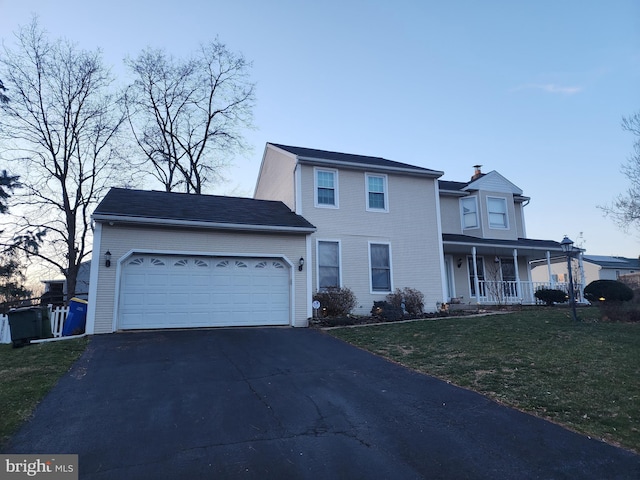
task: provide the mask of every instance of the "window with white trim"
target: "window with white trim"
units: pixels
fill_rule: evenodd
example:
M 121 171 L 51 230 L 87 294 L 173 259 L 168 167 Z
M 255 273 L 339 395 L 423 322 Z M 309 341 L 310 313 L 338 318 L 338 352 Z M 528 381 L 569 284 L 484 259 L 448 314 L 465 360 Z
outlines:
M 318 290 L 324 290 L 333 287 L 340 287 L 340 253 L 339 242 L 335 241 L 318 241 L 317 245 L 318 281 Z
M 321 207 L 338 207 L 337 171 L 335 170 L 315 169 L 315 205 Z
M 462 224 L 463 229 L 479 228 L 478 216 L 477 199 L 476 197 L 470 197 L 468 198 L 462 198 L 460 201 Z
M 387 175 L 380 175 L 366 174 L 365 176 L 366 182 L 367 200 L 367 210 L 374 211 L 388 211 L 387 188 Z
M 498 197 L 487 197 L 487 207 L 489 223 L 489 228 L 500 229 L 508 229 L 507 206 L 506 198 Z
M 371 291 L 376 293 L 391 292 L 391 267 L 390 244 L 369 243 Z

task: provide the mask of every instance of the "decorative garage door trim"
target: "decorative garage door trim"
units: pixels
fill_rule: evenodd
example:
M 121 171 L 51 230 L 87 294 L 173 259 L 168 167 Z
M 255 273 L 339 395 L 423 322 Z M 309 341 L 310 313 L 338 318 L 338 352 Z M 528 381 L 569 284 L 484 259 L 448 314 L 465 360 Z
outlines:
M 132 251 L 119 260 L 117 268 L 116 306 L 114 313 L 114 330 L 224 326 L 291 325 L 293 308 L 292 262 L 278 255 L 243 254 L 159 251 Z

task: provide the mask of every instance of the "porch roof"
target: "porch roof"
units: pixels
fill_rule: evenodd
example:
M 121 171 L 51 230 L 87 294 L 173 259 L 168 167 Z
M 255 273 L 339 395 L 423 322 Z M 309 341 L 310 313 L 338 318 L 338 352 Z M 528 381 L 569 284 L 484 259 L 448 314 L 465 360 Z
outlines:
M 458 234 L 443 234 L 444 253 L 471 253 L 472 247 L 476 247 L 476 250 L 479 255 L 499 255 L 511 254 L 514 248 L 518 251 L 518 255 L 532 259 L 541 258 L 545 257 L 547 251 L 555 253 L 563 251 L 559 242 L 551 240 L 544 240 L 521 238 L 515 240 L 493 239 L 481 238 Z

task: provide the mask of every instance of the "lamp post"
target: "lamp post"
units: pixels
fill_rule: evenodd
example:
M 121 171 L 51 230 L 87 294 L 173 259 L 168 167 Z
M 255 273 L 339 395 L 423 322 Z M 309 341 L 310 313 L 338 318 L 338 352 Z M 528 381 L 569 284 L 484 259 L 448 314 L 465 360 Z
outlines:
M 574 321 L 577 321 L 574 286 L 573 283 L 572 269 L 571 260 L 573 256 L 573 248 L 574 242 L 565 235 L 563 239 L 560 243 L 562 250 L 566 254 L 567 258 L 567 263 L 569 279 L 569 299 L 572 312 L 572 317 Z

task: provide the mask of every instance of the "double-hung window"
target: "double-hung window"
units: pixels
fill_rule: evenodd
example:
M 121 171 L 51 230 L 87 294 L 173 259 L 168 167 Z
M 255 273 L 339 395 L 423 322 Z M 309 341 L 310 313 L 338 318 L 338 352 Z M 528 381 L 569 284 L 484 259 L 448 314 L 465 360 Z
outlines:
M 318 241 L 317 245 L 318 281 L 318 290 L 325 290 L 332 287 L 341 287 L 340 276 L 340 253 L 339 242 L 335 241 Z
M 460 200 L 462 221 L 463 230 L 464 229 L 478 228 L 479 226 L 478 220 L 477 197 L 468 197 Z
M 390 244 L 369 243 L 370 257 L 371 289 L 373 293 L 391 292 L 391 265 Z
M 388 211 L 387 185 L 387 179 L 386 175 L 381 175 L 365 174 L 366 181 L 367 199 L 367 210 L 376 211 Z
M 338 207 L 337 171 L 335 170 L 315 169 L 315 188 L 316 192 L 315 201 L 315 206 L 326 207 Z
M 487 208 L 489 220 L 489 227 L 496 229 L 508 229 L 507 206 L 506 199 L 501 197 L 487 197 Z

